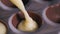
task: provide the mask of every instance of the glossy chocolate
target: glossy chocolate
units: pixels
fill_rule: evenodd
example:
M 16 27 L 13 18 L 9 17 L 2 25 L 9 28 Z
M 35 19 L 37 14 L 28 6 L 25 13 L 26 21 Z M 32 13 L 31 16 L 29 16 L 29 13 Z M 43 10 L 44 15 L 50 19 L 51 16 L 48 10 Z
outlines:
M 54 4 L 56 5 L 48 6 L 50 7 L 46 10 L 46 14 L 48 18 L 52 21 L 56 23 L 60 23 L 60 4 Z

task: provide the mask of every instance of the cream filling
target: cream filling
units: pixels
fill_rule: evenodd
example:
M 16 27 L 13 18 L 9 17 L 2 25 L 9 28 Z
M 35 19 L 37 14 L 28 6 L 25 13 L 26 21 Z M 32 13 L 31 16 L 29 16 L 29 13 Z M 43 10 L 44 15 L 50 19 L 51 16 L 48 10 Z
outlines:
M 28 24 L 28 21 L 22 21 L 18 26 L 18 30 L 27 31 L 34 31 L 38 28 L 36 22 L 34 20 L 34 23 L 30 22 L 32 23 L 29 22 Z
M 38 27 L 37 23 L 30 17 L 25 8 L 23 4 L 22 0 L 9 0 L 18 7 L 24 14 L 26 20 L 21 23 L 18 27 L 18 29 L 28 31 L 35 29 Z M 24 24 L 23 25 L 23 23 L 24 23 Z
M 0 21 L 0 34 L 6 34 L 6 26 L 2 23 Z

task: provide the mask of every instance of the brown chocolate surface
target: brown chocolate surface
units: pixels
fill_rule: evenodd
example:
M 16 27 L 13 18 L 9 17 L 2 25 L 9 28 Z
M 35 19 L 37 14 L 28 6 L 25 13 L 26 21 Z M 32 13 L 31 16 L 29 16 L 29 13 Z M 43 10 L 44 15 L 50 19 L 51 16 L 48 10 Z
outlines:
M 17 27 L 19 23 L 23 20 L 25 20 L 24 15 L 22 13 L 18 13 L 13 17 L 12 22 L 12 24 L 16 27 Z M 32 12 L 28 12 L 31 18 L 37 22 L 39 28 L 40 28 L 42 24 L 42 20 L 40 16 L 40 15 L 37 14 Z
M 14 7 L 12 8 L 17 7 L 8 0 L 1 0 L 3 4 L 4 4 L 9 7 Z
M 46 14 L 48 18 L 52 21 L 56 23 L 60 23 L 60 4 L 54 4 L 56 5 L 48 6 L 50 7 L 46 10 Z

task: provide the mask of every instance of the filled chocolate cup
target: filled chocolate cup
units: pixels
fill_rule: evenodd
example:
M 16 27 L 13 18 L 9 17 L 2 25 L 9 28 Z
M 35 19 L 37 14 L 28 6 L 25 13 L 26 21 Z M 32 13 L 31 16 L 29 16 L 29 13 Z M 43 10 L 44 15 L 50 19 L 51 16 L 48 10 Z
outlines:
M 16 6 L 8 0 L 1 0 L 0 3 L 2 6 L 9 8 L 16 8 Z M 28 5 L 26 4 L 30 1 L 28 0 L 22 0 L 25 6 L 26 5 Z
M 43 16 L 44 20 L 50 24 L 55 26 L 56 25 L 60 24 L 60 4 L 56 4 L 51 6 L 50 6 L 46 8 L 43 12 Z
M 8 21 L 9 25 L 9 26 L 13 32 L 18 33 L 25 32 L 27 31 L 18 30 L 17 28 L 19 23 L 23 20 L 25 20 L 25 18 L 23 14 L 24 13 L 18 12 L 20 13 L 13 14 L 9 19 L 9 23 Z M 35 29 L 37 30 L 33 32 L 35 32 L 39 30 L 42 25 L 42 20 L 40 16 L 40 15 L 37 14 L 32 12 L 33 11 L 29 11 L 28 13 L 31 18 L 35 21 L 36 21 L 38 25 L 38 29 Z
M 1 19 L 0 21 L 0 34 L 7 34 L 8 30 L 7 26 Z

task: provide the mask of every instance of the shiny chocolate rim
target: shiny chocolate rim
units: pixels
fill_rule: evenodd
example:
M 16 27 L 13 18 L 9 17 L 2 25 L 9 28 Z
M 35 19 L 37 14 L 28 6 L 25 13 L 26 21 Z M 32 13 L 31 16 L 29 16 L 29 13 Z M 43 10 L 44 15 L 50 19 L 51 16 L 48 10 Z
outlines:
M 50 6 L 47 7 L 43 10 L 42 17 L 46 23 L 51 25 L 54 26 L 58 26 L 59 24 L 54 22 L 47 17 L 46 12 L 46 11 L 49 7 Z

